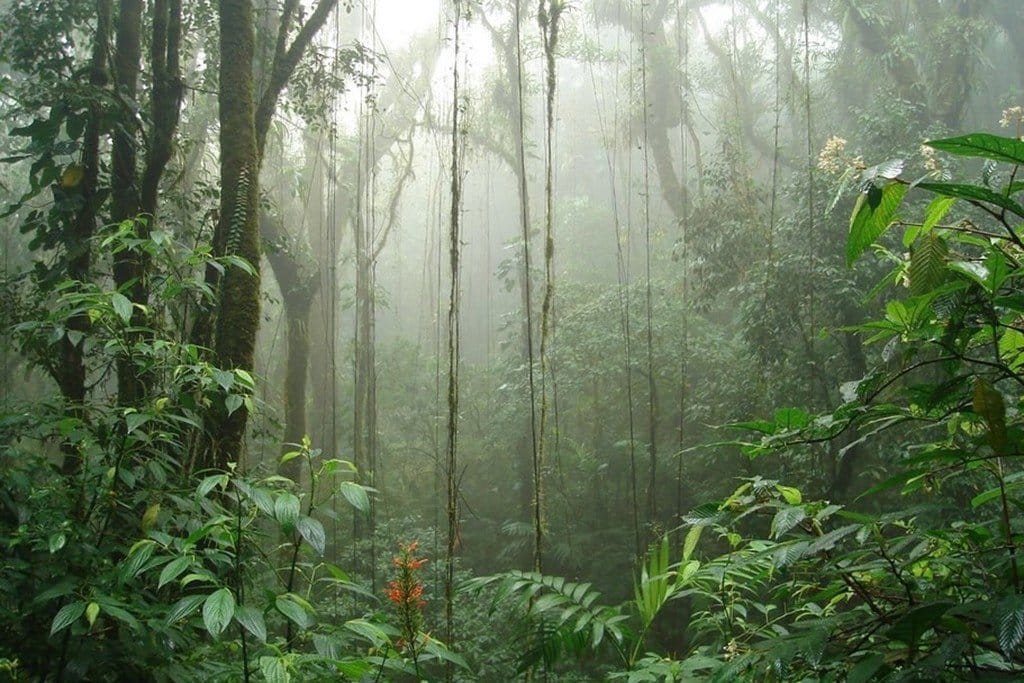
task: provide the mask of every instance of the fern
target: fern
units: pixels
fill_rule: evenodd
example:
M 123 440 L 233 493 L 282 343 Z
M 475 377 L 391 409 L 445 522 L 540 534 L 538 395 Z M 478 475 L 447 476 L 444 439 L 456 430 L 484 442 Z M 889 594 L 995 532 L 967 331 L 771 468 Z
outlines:
M 629 634 L 623 623 L 629 617 L 619 609 L 597 603 L 601 594 L 588 583 L 571 582 L 564 578 L 529 572 L 513 571 L 506 574 L 474 579 L 463 585 L 463 590 L 478 592 L 490 588 L 495 589 L 490 608 L 492 612 L 506 599 L 517 600 L 525 620 L 522 653 L 517 664 L 520 673 L 538 665 L 551 666 L 564 654 L 579 656 L 589 650 L 594 651 L 609 642 L 622 655 L 622 646 Z
M 1024 639 L 1024 598 L 1018 595 L 1011 594 L 999 603 L 997 610 L 998 618 L 998 640 L 1001 648 L 1006 656 L 1012 659 L 1019 650 Z
M 237 186 L 234 208 L 226 238 L 224 256 L 231 256 L 237 254 L 248 216 L 247 205 L 247 200 L 252 190 L 252 179 L 249 165 L 244 165 L 240 171 Z

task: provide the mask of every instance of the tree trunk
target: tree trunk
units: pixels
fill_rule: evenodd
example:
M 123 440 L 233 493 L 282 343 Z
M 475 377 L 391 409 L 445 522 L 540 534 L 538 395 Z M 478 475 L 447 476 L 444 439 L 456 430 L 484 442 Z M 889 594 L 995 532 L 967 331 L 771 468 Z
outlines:
M 135 111 L 123 105 L 113 133 L 111 174 L 112 178 L 112 210 L 111 217 L 114 222 L 132 221 L 137 232 L 143 222 L 136 220 L 139 213 L 139 194 L 136 180 L 137 146 Z M 143 4 L 141 0 L 121 0 L 116 39 L 116 51 L 114 62 L 115 87 L 124 102 L 134 102 L 137 98 L 138 81 L 141 53 L 141 31 Z M 113 274 L 116 287 L 133 302 L 145 305 L 148 300 L 144 284 L 145 276 L 141 250 L 125 249 L 114 255 Z M 117 360 L 118 400 L 121 405 L 135 405 L 144 394 L 143 381 L 136 369 L 131 346 L 141 337 L 133 332 L 126 335 L 129 346 L 127 353 Z M 138 327 L 145 324 L 141 311 L 135 307 L 132 316 L 132 327 Z
M 90 104 L 88 118 L 83 136 L 82 153 L 83 177 L 81 184 L 82 205 L 74 219 L 68 224 L 64 243 L 67 250 L 67 274 L 70 279 L 85 283 L 89 279 L 91 267 L 91 250 L 90 241 L 94 233 L 98 209 L 96 196 L 99 173 L 99 144 L 102 127 L 103 111 L 98 91 L 107 84 L 107 61 L 111 24 L 111 0 L 96 0 L 97 22 L 90 67 L 90 84 L 96 91 Z M 70 405 L 71 415 L 82 417 L 86 391 L 86 369 L 82 343 L 73 343 L 66 334 L 59 343 L 60 360 L 55 377 L 64 398 Z M 66 447 L 62 469 L 69 474 L 79 471 L 80 463 L 77 453 Z M 81 313 L 70 318 L 67 324 L 68 330 L 85 333 L 89 326 L 88 315 Z
M 260 247 L 257 224 L 257 210 L 259 159 L 257 153 L 252 63 L 254 48 L 254 11 L 250 0 L 220 0 L 219 11 L 221 63 L 219 108 L 221 197 L 219 218 L 214 239 L 215 253 L 219 256 L 231 255 L 242 258 L 252 266 L 252 274 L 236 266 L 229 266 L 223 274 L 215 332 L 214 350 L 217 362 L 223 368 L 251 371 L 254 366 L 255 345 L 260 313 Z M 230 414 L 222 413 L 219 428 L 214 430 L 209 465 L 223 468 L 230 462 L 239 460 L 248 412 L 244 405 Z

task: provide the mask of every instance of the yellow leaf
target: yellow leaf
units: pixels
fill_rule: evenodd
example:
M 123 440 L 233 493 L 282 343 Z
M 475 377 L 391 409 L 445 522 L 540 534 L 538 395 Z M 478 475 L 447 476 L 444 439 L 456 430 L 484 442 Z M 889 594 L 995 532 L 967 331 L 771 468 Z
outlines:
M 66 190 L 71 189 L 79 185 L 83 180 L 85 173 L 84 167 L 76 163 L 71 163 L 66 167 L 61 176 L 60 183 L 62 188 Z
M 154 527 L 157 521 L 161 507 L 159 503 L 156 503 L 147 508 L 142 518 L 141 524 L 142 530 L 145 533 Z

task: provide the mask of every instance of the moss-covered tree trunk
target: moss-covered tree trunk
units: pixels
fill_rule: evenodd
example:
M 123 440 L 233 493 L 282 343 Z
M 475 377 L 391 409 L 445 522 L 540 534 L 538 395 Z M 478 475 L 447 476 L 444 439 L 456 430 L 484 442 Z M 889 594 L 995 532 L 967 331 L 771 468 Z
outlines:
M 263 149 L 279 98 L 304 53 L 337 4 L 337 0 L 321 0 L 300 27 L 290 45 L 288 39 L 300 9 L 298 0 L 285 0 L 281 10 L 278 33 L 268 82 L 257 103 L 254 90 L 255 16 L 251 0 L 219 0 L 220 47 L 221 53 L 219 102 L 221 183 L 220 215 L 214 238 L 214 254 L 240 257 L 251 265 L 252 273 L 233 265 L 227 268 L 222 278 L 211 280 L 220 287 L 213 342 L 216 361 L 223 368 L 253 371 L 260 312 L 260 240 L 258 216 L 259 176 Z M 225 412 L 215 417 L 211 452 L 205 464 L 220 467 L 240 460 L 248 410 L 243 406 L 229 414 Z
M 252 265 L 251 273 L 236 266 L 228 267 L 223 274 L 216 322 L 214 351 L 217 363 L 224 368 L 251 371 L 254 365 L 255 345 L 260 313 L 260 247 L 257 223 L 258 178 L 259 162 L 256 143 L 255 108 L 252 64 L 254 51 L 254 14 L 251 0 L 219 0 L 219 15 L 221 63 L 219 73 L 220 172 L 221 184 L 220 213 L 214 240 L 215 254 L 238 256 Z M 242 406 L 230 414 L 222 413 L 220 423 L 214 427 L 212 460 L 208 464 L 222 467 L 239 458 L 247 419 L 246 407 Z

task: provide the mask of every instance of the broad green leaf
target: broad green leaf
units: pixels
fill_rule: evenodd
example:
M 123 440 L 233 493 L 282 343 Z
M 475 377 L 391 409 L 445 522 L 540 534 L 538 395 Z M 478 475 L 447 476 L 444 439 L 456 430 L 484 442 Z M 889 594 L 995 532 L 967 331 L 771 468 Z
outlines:
M 125 420 L 127 431 L 130 434 L 152 419 L 152 415 L 148 413 L 131 412 L 125 415 Z
M 197 496 L 204 497 L 215 487 L 219 486 L 223 489 L 228 484 L 228 475 L 224 474 L 219 474 L 215 475 L 211 475 L 204 478 L 197 488 Z
M 961 198 L 994 205 L 1011 212 L 1024 219 L 1024 208 L 1017 202 L 1008 197 L 981 186 L 951 183 L 938 183 L 924 182 L 917 185 L 922 189 L 941 195 L 949 197 Z
M 314 647 L 318 655 L 331 659 L 340 659 L 343 653 L 341 642 L 336 638 L 322 634 L 313 634 L 313 641 Z
M 1016 139 L 998 136 L 986 133 L 972 133 L 962 136 L 951 138 L 928 141 L 924 143 L 935 149 L 960 156 L 985 158 L 1013 164 L 1024 164 L 1024 142 Z
M 908 270 L 911 295 L 917 296 L 927 293 L 941 285 L 947 276 L 946 265 L 949 253 L 948 247 L 944 239 L 936 233 L 929 232 L 921 236 L 913 246 Z
M 230 391 L 235 381 L 235 375 L 230 371 L 215 369 L 211 373 L 215 382 L 226 392 Z
M 301 516 L 296 523 L 297 529 L 302 538 L 320 555 L 324 554 L 326 542 L 326 534 L 323 526 L 318 520 L 305 516 Z
M 1008 447 L 1006 424 L 1006 408 L 1001 393 L 985 380 L 979 377 L 975 382 L 973 394 L 973 411 L 983 418 L 989 429 L 989 442 L 994 452 L 998 455 L 1006 455 Z
M 339 483 L 339 489 L 344 497 L 353 507 L 362 512 L 369 512 L 370 506 L 369 497 L 365 488 L 355 482 L 347 481 Z
M 859 196 L 851 219 L 850 230 L 846 247 L 847 266 L 851 266 L 888 228 L 896 218 L 896 213 L 907 190 L 907 185 L 892 182 L 880 189 L 872 184 Z
M 156 503 L 149 506 L 143 514 L 140 525 L 143 533 L 148 533 L 156 524 L 158 520 L 161 507 L 161 503 Z
M 168 613 L 167 618 L 167 624 L 171 625 L 191 615 L 199 606 L 206 599 L 206 595 L 191 595 L 177 601 Z
M 275 606 L 281 613 L 300 627 L 304 629 L 309 627 L 312 621 L 309 615 L 303 607 L 292 599 L 290 595 L 282 595 L 275 598 Z
M 868 655 L 859 661 L 850 671 L 846 679 L 846 683 L 867 683 L 874 679 L 874 675 L 885 663 L 885 659 L 883 655 L 878 653 Z
M 266 642 L 267 638 L 267 631 L 264 616 L 262 611 L 254 607 L 246 605 L 237 607 L 235 611 L 234 618 L 250 633 L 262 642 Z
M 787 503 L 791 505 L 800 505 L 802 502 L 802 493 L 796 488 L 787 486 L 781 485 L 776 485 L 776 489 Z
M 116 292 L 111 295 L 111 304 L 115 312 L 122 320 L 126 324 L 130 322 L 132 315 L 133 306 L 130 300 L 122 294 Z
M 287 670 L 285 662 L 282 657 L 262 656 L 259 660 L 260 671 L 268 683 L 289 683 L 290 679 L 290 675 Z
M 986 288 L 989 293 L 995 293 L 1001 288 L 1011 273 L 1010 267 L 1003 252 L 997 249 L 992 249 L 989 253 L 985 260 L 985 266 L 988 272 L 988 276 L 986 284 Z
M 989 274 L 987 269 L 983 264 L 973 261 L 953 261 L 948 264 L 948 268 L 953 271 L 963 275 L 983 288 L 987 289 L 989 278 Z
M 204 601 L 202 614 L 205 627 L 210 634 L 215 637 L 219 636 L 229 624 L 234 614 L 235 608 L 235 599 L 229 588 L 221 588 L 208 596 Z
M 191 566 L 192 560 L 189 556 L 185 555 L 176 558 L 167 564 L 162 570 L 158 580 L 158 589 L 161 588 L 169 582 L 175 579 L 187 569 Z
M 776 410 L 773 415 L 773 419 L 778 429 L 784 431 L 798 430 L 807 427 L 810 422 L 811 418 L 810 414 L 805 411 L 798 408 L 789 407 Z
M 153 554 L 156 548 L 156 544 L 148 538 L 135 544 L 130 551 L 127 560 L 121 567 L 121 581 L 127 581 L 135 577 L 142 571 L 143 567 Z
M 228 416 L 232 414 L 242 406 L 244 402 L 244 396 L 237 394 L 228 394 L 225 398 L 225 406 Z
M 51 625 L 50 634 L 55 634 L 66 628 L 82 617 L 87 608 L 86 602 L 76 601 L 61 608 L 55 615 Z
M 914 648 L 923 634 L 935 626 L 940 621 L 942 616 L 954 605 L 950 601 L 939 601 L 922 605 L 909 609 L 888 631 L 889 637 Z
M 1024 365 L 1024 333 L 1018 330 L 1011 328 L 1007 328 L 999 338 L 999 353 L 1001 360 L 1007 364 L 1012 370 L 1017 371 Z
M 361 619 L 355 619 L 344 622 L 345 628 L 372 643 L 374 647 L 379 647 L 388 642 L 388 636 L 380 627 L 368 621 Z
M 295 526 L 300 514 L 300 501 L 295 495 L 286 491 L 280 493 L 275 501 L 274 513 L 277 520 L 285 531 L 291 531 Z

